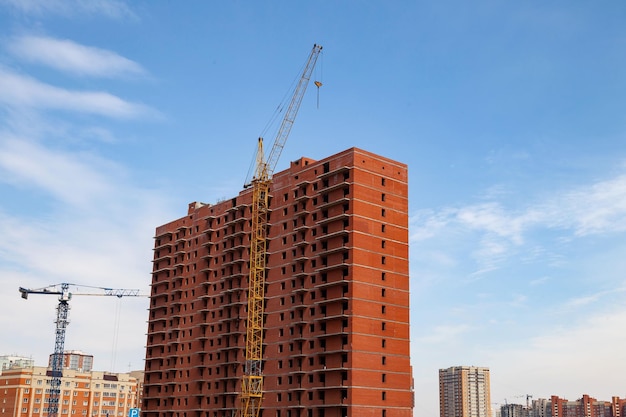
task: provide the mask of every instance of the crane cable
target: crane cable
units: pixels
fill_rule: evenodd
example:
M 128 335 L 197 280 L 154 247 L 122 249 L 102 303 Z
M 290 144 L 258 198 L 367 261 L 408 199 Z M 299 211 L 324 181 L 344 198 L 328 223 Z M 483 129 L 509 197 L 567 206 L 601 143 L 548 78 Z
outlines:
M 314 83 L 317 88 L 317 109 L 319 109 L 319 94 L 320 88 L 323 84 L 323 51 L 321 54 L 321 59 L 319 73 L 322 75 L 319 77 L 315 76 L 318 80 L 314 81 Z M 317 66 L 315 70 L 317 76 L 318 70 Z
M 305 61 L 292 81 L 289 87 L 284 94 L 281 100 L 258 137 L 261 138 L 267 137 L 267 133 L 272 129 L 276 132 L 270 137 L 275 137 L 282 121 L 282 114 L 291 101 L 291 97 L 293 96 L 295 89 L 299 82 L 301 75 L 305 68 L 309 60 Z M 244 185 L 246 189 L 250 184 L 256 168 L 256 148 L 253 155 L 250 159 L 250 164 Z M 315 82 L 316 86 L 318 82 Z
M 116 360 L 117 352 L 118 348 L 119 336 L 121 317 L 121 306 L 122 308 L 121 298 L 117 298 L 116 303 L 114 317 L 114 332 L 112 340 L 112 348 L 111 357 L 110 372 L 115 372 Z

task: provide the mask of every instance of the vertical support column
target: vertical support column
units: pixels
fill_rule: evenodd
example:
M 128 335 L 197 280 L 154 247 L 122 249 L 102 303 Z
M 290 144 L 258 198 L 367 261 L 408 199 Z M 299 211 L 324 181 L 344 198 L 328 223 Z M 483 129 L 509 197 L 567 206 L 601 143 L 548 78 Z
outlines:
M 57 417 L 58 413 L 58 407 L 60 395 L 60 390 L 62 374 L 64 346 L 66 330 L 68 324 L 69 304 L 70 295 L 69 292 L 69 284 L 65 283 L 61 284 L 62 289 L 57 308 L 55 347 L 51 366 L 52 376 L 50 388 L 50 393 L 48 407 L 48 417 Z
M 269 188 L 270 182 L 266 177 L 253 181 L 252 223 L 250 265 L 250 270 L 248 286 L 248 313 L 246 335 L 246 360 L 242 384 L 241 403 L 241 417 L 258 417 L 263 395 L 263 376 L 262 372 L 264 297 L 266 266 L 266 254 L 269 201 Z

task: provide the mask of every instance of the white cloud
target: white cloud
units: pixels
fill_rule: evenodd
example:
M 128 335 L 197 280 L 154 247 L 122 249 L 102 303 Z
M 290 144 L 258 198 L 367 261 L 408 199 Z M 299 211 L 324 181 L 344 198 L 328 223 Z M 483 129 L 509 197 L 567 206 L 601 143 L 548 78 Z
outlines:
M 614 295 L 626 291 L 626 287 L 620 287 L 614 288 L 608 290 L 598 291 L 594 293 L 580 296 L 572 298 L 565 303 L 563 307 L 566 311 L 579 308 L 587 305 L 595 303 L 599 301 L 608 296 Z
M 417 343 L 432 344 L 440 344 L 444 345 L 453 344 L 455 339 L 459 336 L 472 330 L 472 327 L 465 324 L 460 324 L 458 325 L 440 325 L 433 328 L 433 333 L 418 338 Z
M 562 235 L 556 238 L 561 243 L 582 236 L 620 233 L 626 231 L 626 175 L 620 175 L 613 178 L 573 189 L 555 193 L 543 201 L 530 201 L 527 207 L 515 212 L 507 210 L 501 201 L 492 201 L 460 207 L 447 207 L 437 211 L 431 210 L 418 212 L 411 218 L 411 243 L 423 245 L 430 239 L 447 239 L 448 243 L 458 244 L 473 234 L 478 234 L 470 239 L 479 244 L 472 248 L 472 253 L 479 265 L 480 270 L 472 275 L 478 275 L 498 268 L 501 262 L 509 257 L 520 247 L 525 247 L 525 256 L 549 255 L 551 259 L 558 260 L 558 254 L 545 254 L 543 248 L 527 242 L 528 236 L 535 231 L 558 231 Z
M 626 230 L 626 175 L 622 175 L 615 178 L 597 183 L 583 189 L 567 193 L 563 197 L 566 209 L 565 213 L 569 214 L 570 220 L 575 228 L 576 234 L 580 236 L 610 232 L 621 232 Z
M 54 278 L 66 282 L 83 282 L 87 278 L 125 282 L 124 276 L 128 274 L 138 276 L 144 275 L 146 266 L 138 267 L 148 261 L 154 225 L 158 224 L 164 204 L 157 191 L 152 192 L 130 184 L 119 165 L 87 153 L 53 150 L 36 143 L 10 138 L 0 142 L 0 168 L 4 170 L 2 178 L 8 178 L 28 194 L 32 203 L 43 202 L 40 206 L 25 208 L 24 213 L 40 213 L 33 218 L 27 218 L 32 214 L 3 214 L 0 210 L 0 233 L 7 238 L 0 243 L 0 255 L 10 262 L 49 280 Z M 43 198 L 38 200 L 32 198 L 32 189 L 43 192 Z M 136 242 L 143 242 L 142 250 L 136 247 Z M 8 195 L 20 195 L 18 191 Z
M 19 298 L 18 287 L 39 288 L 62 282 L 118 288 L 139 288 L 145 293 L 149 292 L 152 238 L 155 226 L 174 216 L 168 210 L 167 194 L 133 185 L 117 173 L 118 165 L 95 156 L 82 153 L 48 149 L 38 143 L 4 137 L 0 151 L 0 164 L 7 172 L 2 178 L 12 175 L 12 181 L 21 187 L 10 190 L 7 197 L 21 196 L 33 206 L 11 212 L 6 208 L 0 208 L 0 233 L 5 237 L 0 242 L 0 275 L 7 290 L 0 293 L 0 324 L 7 334 L 17 335 L 9 340 L 3 340 L 3 349 L 35 357 L 37 363 L 45 363 L 54 346 L 54 296 L 32 296 L 27 302 Z M 109 356 L 116 355 L 120 360 L 116 371 L 129 370 L 125 367 L 130 361 L 133 369 L 141 369 L 145 343 L 147 299 L 123 301 L 123 322 L 115 329 L 113 313 L 117 299 L 101 299 L 106 297 L 76 297 L 71 300 L 70 326 L 67 333 L 66 348 L 84 350 L 96 356 L 99 370 L 109 366 Z M 50 197 L 40 203 L 30 192 L 32 188 L 44 190 Z M 111 340 L 119 330 L 119 345 L 112 354 L 110 344 L 102 344 L 102 339 Z M 14 320 L 14 313 L 20 314 L 20 320 Z
M 452 221 L 456 213 L 456 209 L 445 209 L 438 212 L 428 209 L 430 210 L 422 210 L 418 211 L 412 215 L 409 221 L 411 226 L 411 241 L 425 240 L 435 236 Z
M 24 36 L 16 39 L 8 45 L 10 51 L 15 55 L 28 61 L 43 64 L 62 71 L 78 75 L 111 78 L 128 75 L 140 75 L 145 73 L 144 69 L 137 63 L 108 50 L 81 45 L 70 40 L 64 40 L 47 37 L 31 36 Z
M 523 294 L 514 294 L 513 298 L 509 303 L 510 306 L 515 307 L 520 307 L 525 306 L 528 300 L 528 296 L 527 296 Z
M 529 284 L 531 286 L 539 286 L 544 285 L 551 280 L 551 278 L 547 276 L 543 276 L 543 277 L 538 278 L 530 281 Z
M 131 10 L 123 1 L 111 0 L 47 0 L 43 1 L 35 0 L 0 0 L 0 5 L 12 8 L 18 11 L 26 14 L 41 15 L 52 14 L 70 17 L 74 16 L 91 15 L 98 15 L 116 19 L 130 17 L 136 17 Z
M 110 131 L 102 127 L 92 126 L 93 127 L 88 127 L 79 131 L 80 136 L 84 138 L 91 139 L 107 143 L 114 143 L 118 141 L 114 134 Z
M 91 204 L 110 195 L 113 191 L 112 186 L 105 178 L 112 178 L 115 171 L 115 166 L 108 167 L 108 172 L 93 170 L 94 165 L 102 167 L 107 163 L 87 153 L 75 154 L 47 149 L 35 143 L 22 139 L 0 135 L 0 169 L 4 171 L 3 178 L 15 184 L 20 184 L 41 189 L 50 195 L 66 204 L 86 208 Z
M 626 361 L 623 347 L 626 336 L 620 331 L 626 321 L 626 311 L 618 306 L 624 287 L 621 260 L 625 251 L 620 238 L 626 229 L 626 178 L 623 171 L 611 177 L 553 192 L 546 197 L 527 196 L 525 206 L 509 209 L 508 198 L 516 196 L 509 193 L 493 192 L 479 203 L 419 212 L 411 218 L 412 279 L 416 281 L 423 275 L 437 275 L 438 287 L 424 294 L 412 293 L 419 301 L 412 303 L 412 354 L 417 374 L 436 366 L 444 367 L 456 364 L 484 364 L 491 369 L 492 402 L 503 402 L 526 392 L 537 398 L 548 398 L 553 394 L 574 400 L 584 393 L 606 400 L 621 394 L 622 374 L 615 372 L 615 364 Z M 416 392 L 426 392 L 436 385 L 436 374 L 428 378 L 416 378 Z M 467 254 L 474 258 L 476 272 L 468 275 Z M 483 296 L 485 289 L 495 292 L 491 300 Z M 438 261 L 441 259 L 457 259 L 455 264 Z M 434 353 L 427 350 L 431 343 L 438 347 Z M 428 256 L 433 252 L 443 252 L 438 258 Z M 450 302 L 457 306 L 456 312 L 449 307 Z
M 156 113 L 144 105 L 129 102 L 109 93 L 94 91 L 73 91 L 49 85 L 29 77 L 0 69 L 0 101 L 10 106 L 18 106 L 43 109 L 68 110 L 81 113 L 88 113 L 117 118 L 133 118 Z
M 511 349 L 502 349 L 491 352 L 489 361 L 492 379 L 492 402 L 501 402 L 512 395 L 527 392 L 534 394 L 534 398 L 547 398 L 551 395 L 557 395 L 570 399 L 576 399 L 585 392 L 601 400 L 609 400 L 614 395 L 624 395 L 620 390 L 623 385 L 623 375 L 615 371 L 615 364 L 626 362 L 626 351 L 622 348 L 626 343 L 626 333 L 619 331 L 626 321 L 626 310 L 608 309 L 589 316 L 584 320 L 563 328 L 538 327 L 532 337 Z
M 506 238 L 514 243 L 518 244 L 522 243 L 523 217 L 517 217 L 507 214 L 499 204 L 493 203 L 486 203 L 459 209 L 456 215 L 457 221 L 472 229 L 482 230 L 495 235 Z
M 61 282 L 67 282 L 116 288 L 136 288 L 147 294 L 149 282 L 151 236 L 157 221 L 149 203 L 153 198 L 130 207 L 123 213 L 102 205 L 96 205 L 89 211 L 63 213 L 53 212 L 34 218 L 0 215 L 0 231 L 5 237 L 0 244 L 0 272 L 5 290 L 0 295 L 0 323 L 7 333 L 16 337 L 3 341 L 3 348 L 9 351 L 34 356 L 38 363 L 44 363 L 54 347 L 54 296 L 31 296 L 27 302 L 19 298 L 18 287 L 38 288 Z M 84 350 L 96 356 L 102 370 L 110 355 L 111 344 L 102 344 L 102 340 L 111 340 L 114 324 L 112 315 L 117 299 L 97 300 L 104 297 L 74 297 L 71 302 L 70 325 L 67 335 L 66 348 Z M 124 301 L 124 320 L 120 327 L 121 338 L 117 355 L 124 358 L 123 366 L 132 361 L 135 369 L 141 369 L 145 340 L 147 299 Z M 14 320 L 14 314 L 20 314 L 20 320 Z M 124 221 L 119 219 L 120 214 L 125 216 Z

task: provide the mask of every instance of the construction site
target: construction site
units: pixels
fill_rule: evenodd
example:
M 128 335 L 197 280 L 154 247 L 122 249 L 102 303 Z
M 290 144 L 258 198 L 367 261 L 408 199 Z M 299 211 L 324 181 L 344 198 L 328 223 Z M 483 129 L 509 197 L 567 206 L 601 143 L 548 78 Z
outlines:
M 259 138 L 254 175 L 237 196 L 214 204 L 192 202 L 184 216 L 156 228 L 146 349 L 145 377 L 141 413 L 146 417 L 410 417 L 413 409 L 412 374 L 410 363 L 409 340 L 408 186 L 406 165 L 355 147 L 317 161 L 304 157 L 290 162 L 289 168 L 274 173 L 322 47 L 314 44 L 272 145 L 264 153 L 263 140 Z

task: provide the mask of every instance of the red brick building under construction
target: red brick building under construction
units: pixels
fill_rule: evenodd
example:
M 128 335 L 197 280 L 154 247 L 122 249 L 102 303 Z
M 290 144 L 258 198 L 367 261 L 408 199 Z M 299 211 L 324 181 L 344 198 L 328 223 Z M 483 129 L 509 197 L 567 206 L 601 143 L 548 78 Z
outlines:
M 411 417 L 413 401 L 409 346 L 408 191 L 406 165 L 362 150 L 353 148 L 319 161 L 301 158 L 273 177 L 265 295 L 264 376 L 263 417 Z M 191 203 L 186 216 L 156 228 L 142 412 L 143 417 L 231 417 L 238 408 L 245 353 L 251 190 L 244 190 L 235 198 L 214 204 Z

